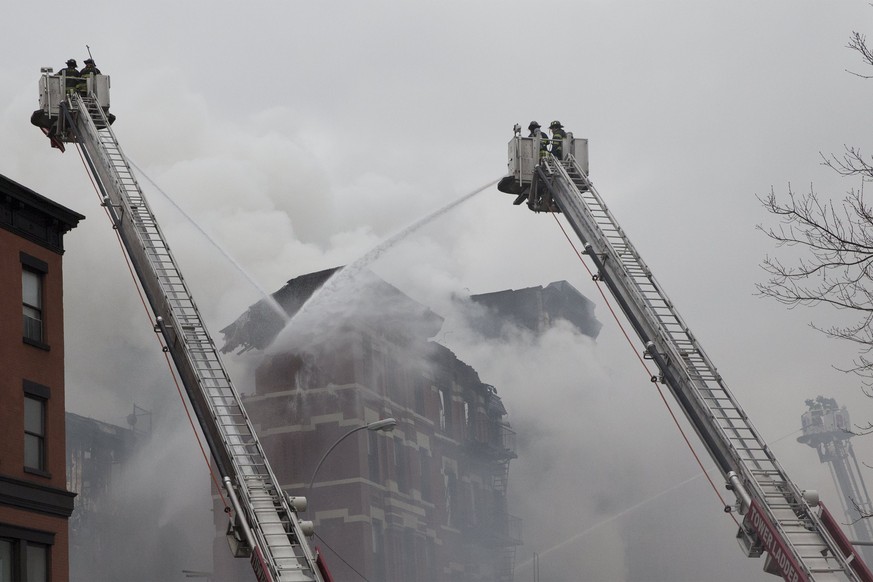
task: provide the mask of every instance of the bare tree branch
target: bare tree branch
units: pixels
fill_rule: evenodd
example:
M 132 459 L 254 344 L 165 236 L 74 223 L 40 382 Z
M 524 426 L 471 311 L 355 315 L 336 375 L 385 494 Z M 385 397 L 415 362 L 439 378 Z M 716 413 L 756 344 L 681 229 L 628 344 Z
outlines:
M 847 48 L 854 50 L 861 54 L 862 60 L 865 64 L 873 66 L 873 52 L 867 47 L 865 36 L 857 32 L 853 32 L 847 45 Z M 865 75 L 846 70 L 848 72 L 856 76 L 867 79 L 873 78 L 873 75 Z
M 827 156 L 820 154 L 823 160 L 823 164 L 845 177 L 861 175 L 865 180 L 873 179 L 873 165 L 864 160 L 860 149 L 855 147 L 845 146 L 845 153 L 839 158 L 833 154 Z
M 863 192 L 863 182 L 873 181 L 873 158 L 865 158 L 860 148 L 846 145 L 842 154 L 820 154 L 824 165 L 843 177 L 860 178 L 862 188 L 850 190 L 840 202 L 820 197 L 811 186 L 808 194 L 798 195 L 788 186 L 787 201 L 780 201 L 772 189 L 768 196 L 758 198 L 766 210 L 779 220 L 775 226 L 757 228 L 776 243 L 777 248 L 794 248 L 801 256 L 789 263 L 777 257 L 766 256 L 761 266 L 769 276 L 767 281 L 756 286 L 760 296 L 772 298 L 789 307 L 827 305 L 839 310 L 848 310 L 856 316 L 856 321 L 847 325 L 823 327 L 812 324 L 813 328 L 832 338 L 846 340 L 858 346 L 858 356 L 851 367 L 842 371 L 858 374 L 869 388 L 873 389 L 873 307 L 873 208 L 866 203 Z M 847 47 L 859 54 L 864 65 L 873 66 L 873 51 L 867 46 L 865 36 L 853 31 Z M 869 80 L 872 76 L 852 72 L 856 76 Z M 862 429 L 866 432 L 873 432 L 872 424 Z M 873 398 L 873 392 L 864 392 Z
M 843 525 L 853 525 L 863 519 L 873 517 L 873 514 L 861 507 L 859 503 L 852 497 L 850 500 L 853 507 L 857 513 L 859 517 Z

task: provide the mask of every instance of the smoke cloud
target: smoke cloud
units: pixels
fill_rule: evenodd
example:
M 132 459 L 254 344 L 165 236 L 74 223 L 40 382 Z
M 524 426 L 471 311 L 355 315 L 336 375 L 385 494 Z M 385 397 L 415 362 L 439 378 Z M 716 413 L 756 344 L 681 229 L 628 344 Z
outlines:
M 855 23 L 870 21 L 867 2 L 828 4 L 801 2 L 790 12 L 779 4 L 591 3 L 534 5 L 510 0 L 501 4 L 295 3 L 243 7 L 223 2 L 90 5 L 84 21 L 80 4 L 23 4 L 3 32 L 16 53 L 0 80 L 0 173 L 88 217 L 65 238 L 66 407 L 74 412 L 123 426 L 134 402 L 154 412 L 153 438 L 119 482 L 118 501 L 135 514 L 160 516 L 159 525 L 121 530 L 131 548 L 161 548 L 126 578 L 183 579 L 181 569 L 209 570 L 189 559 L 212 544 L 207 474 L 178 403 L 178 397 L 116 241 L 75 151 L 58 154 L 27 121 L 36 104 L 38 68 L 83 55 L 83 36 L 113 83 L 114 128 L 127 154 L 267 290 L 279 289 L 291 277 L 353 262 L 403 227 L 501 174 L 512 123 L 557 118 L 579 137 L 591 138 L 591 177 L 796 483 L 834 497 L 829 475 L 811 450 L 794 442 L 804 399 L 824 393 L 845 404 L 860 423 L 869 407 L 855 380 L 831 369 L 853 354 L 805 327 L 809 317 L 753 298 L 760 259 L 773 249 L 753 229 L 764 218 L 754 195 L 786 183 L 808 184 L 838 196 L 848 186 L 819 168 L 819 155 L 870 139 L 867 85 L 844 72 L 854 64 L 844 44 Z M 735 529 L 686 451 L 650 382 L 615 330 L 593 285 L 550 216 L 532 215 L 494 191 L 481 194 L 416 232 L 369 266 L 375 274 L 447 320 L 437 337 L 499 390 L 520 441 L 510 475 L 511 512 L 526 520 L 519 565 L 539 553 L 542 580 L 767 580 L 758 561 L 744 558 L 733 543 Z M 594 343 L 561 325 L 538 338 L 519 332 L 500 343 L 479 341 L 455 313 L 457 296 L 538 285 L 564 278 L 595 302 L 604 329 Z M 262 297 L 161 194 L 145 189 L 209 328 L 216 334 Z M 225 357 L 240 391 L 252 391 L 253 353 Z M 855 450 L 861 460 L 873 458 L 873 441 L 857 440 Z M 516 579 L 532 579 L 528 564 Z M 556 7 L 563 17 L 553 35 Z

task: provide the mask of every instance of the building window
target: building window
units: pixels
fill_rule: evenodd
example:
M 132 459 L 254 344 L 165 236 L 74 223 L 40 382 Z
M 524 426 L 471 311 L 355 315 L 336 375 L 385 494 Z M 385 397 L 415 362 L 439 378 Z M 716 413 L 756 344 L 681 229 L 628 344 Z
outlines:
M 54 534 L 18 527 L 0 525 L 0 582 L 20 581 L 25 582 L 48 582 L 49 578 L 50 552 L 51 545 L 54 541 Z
M 362 336 L 361 341 L 361 347 L 362 351 L 361 360 L 361 373 L 362 383 L 366 385 L 373 382 L 373 376 L 374 372 L 373 361 L 374 361 L 372 341 L 369 336 Z
M 391 368 L 387 371 L 388 383 L 388 395 L 389 399 L 402 406 L 407 407 L 408 393 L 411 387 L 410 385 L 412 376 L 409 369 L 402 363 L 391 358 Z M 390 358 L 386 358 L 387 363 Z
M 50 394 L 50 388 L 27 380 L 23 381 L 24 410 L 24 469 L 31 472 L 45 473 L 47 469 L 46 440 L 46 417 L 47 405 Z
M 479 516 L 479 512 L 482 508 L 477 508 L 477 499 L 476 488 L 473 483 L 470 483 L 468 488 L 469 502 L 469 513 L 465 516 L 468 522 L 473 525 L 477 525 L 480 523 Z
M 379 459 L 379 437 L 375 431 L 368 431 L 368 457 L 369 477 L 370 481 L 377 483 L 381 482 L 380 466 Z
M 394 440 L 394 451 L 395 473 L 398 489 L 400 492 L 404 493 L 408 492 L 408 482 L 404 460 L 402 439 L 397 436 Z
M 404 528 L 403 532 L 402 547 L 402 555 L 408 557 L 404 562 L 404 582 L 416 582 L 418 579 L 418 563 L 415 558 L 416 556 L 416 547 L 414 530 L 410 528 Z
M 428 577 L 427 579 L 433 580 L 437 579 L 436 572 L 437 569 L 436 564 L 436 556 L 435 543 L 432 538 L 428 538 L 425 543 L 424 574 Z
M 27 543 L 26 550 L 26 578 L 22 578 L 28 582 L 47 582 L 48 578 L 48 546 L 41 544 Z
M 390 373 L 393 373 L 390 358 L 383 350 L 378 341 L 367 334 L 362 337 L 362 350 L 361 373 L 362 383 L 381 396 L 386 396 L 386 390 Z M 387 395 L 390 399 L 390 394 Z
M 22 271 L 23 331 L 23 337 L 27 340 L 38 343 L 44 343 L 43 322 L 43 274 L 25 267 Z
M 447 433 L 450 433 L 452 429 L 451 395 L 449 389 L 441 386 L 438 391 L 439 399 L 439 418 L 440 428 Z
M 429 452 L 423 447 L 419 449 L 420 453 L 421 484 L 420 485 L 421 497 L 423 501 L 431 501 L 431 496 L 432 492 L 431 485 L 431 462 Z
M 25 467 L 42 471 L 46 470 L 45 459 L 45 401 L 31 396 L 25 396 L 24 406 L 25 448 Z
M 0 539 L 0 582 L 11 582 L 13 579 L 13 542 L 10 540 Z
M 413 382 L 414 388 L 414 400 L 415 412 L 423 416 L 427 415 L 426 414 L 425 397 L 427 388 L 429 388 L 425 379 L 421 375 L 416 375 Z
M 463 405 L 465 432 L 466 438 L 469 440 L 476 440 L 475 429 L 475 406 L 469 401 L 465 400 Z
M 20 258 L 22 270 L 23 337 L 25 342 L 39 347 L 47 348 L 45 341 L 46 335 L 44 321 L 45 310 L 44 299 L 44 287 L 45 277 L 48 271 L 48 263 L 21 251 Z
M 386 562 L 384 536 L 384 530 L 382 522 L 374 519 L 371 524 L 371 528 L 372 546 L 374 562 L 374 580 L 384 580 L 386 571 Z
M 453 527 L 456 525 L 457 517 L 457 479 L 454 473 L 447 471 L 444 475 L 445 501 L 446 517 L 446 526 Z

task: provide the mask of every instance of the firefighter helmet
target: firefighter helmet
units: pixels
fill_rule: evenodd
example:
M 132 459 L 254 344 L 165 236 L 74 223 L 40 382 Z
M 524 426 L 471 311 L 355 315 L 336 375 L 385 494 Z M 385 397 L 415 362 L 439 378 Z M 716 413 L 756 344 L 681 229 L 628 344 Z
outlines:
M 70 59 L 66 61 L 66 65 L 68 66 L 75 67 L 77 66 L 77 63 L 75 59 Z
M 539 123 L 535 121 L 531 121 L 529 125 L 528 129 L 532 131 L 532 130 L 537 129 L 541 127 Z
M 556 121 L 552 121 L 549 127 L 551 129 L 561 128 L 563 127 L 561 123 L 559 121 L 555 120 Z

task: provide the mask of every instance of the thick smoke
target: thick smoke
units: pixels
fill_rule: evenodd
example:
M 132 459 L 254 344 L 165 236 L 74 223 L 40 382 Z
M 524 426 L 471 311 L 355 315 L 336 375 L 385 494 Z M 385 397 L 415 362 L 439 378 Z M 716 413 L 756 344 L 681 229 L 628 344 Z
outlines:
M 190 432 L 186 428 L 187 420 L 176 402 L 169 401 L 166 407 L 153 410 L 148 421 L 144 416 L 139 423 L 136 444 L 112 469 L 108 490 L 98 493 L 89 500 L 97 505 L 94 520 L 79 531 L 83 537 L 72 540 L 74 545 L 84 547 L 83 553 L 71 555 L 72 580 L 103 582 L 122 580 L 145 582 L 184 580 L 183 571 L 209 571 L 212 560 L 213 512 L 209 479 L 204 475 L 204 463 Z
M 591 137 L 593 179 L 798 485 L 827 491 L 830 478 L 811 450 L 782 437 L 797 429 L 804 398 L 832 394 L 861 422 L 869 407 L 856 382 L 829 369 L 852 356 L 804 327 L 809 316 L 753 299 L 758 262 L 770 249 L 753 231 L 763 215 L 753 195 L 790 181 L 840 192 L 847 186 L 818 172 L 819 154 L 869 139 L 867 84 L 846 74 L 853 57 L 843 46 L 854 23 L 870 21 L 867 3 L 803 4 L 791 12 L 767 3 L 727 5 L 581 3 L 563 6 L 559 31 L 551 34 L 555 6 L 506 1 L 497 10 L 484 4 L 284 3 L 255 8 L 223 3 L 92 5 L 84 19 L 80 4 L 23 3 L 4 31 L 16 55 L 0 79 L 0 172 L 89 217 L 66 237 L 65 269 L 67 405 L 73 412 L 122 425 L 134 402 L 164 417 L 117 495 L 134 514 L 161 515 L 167 526 L 122 530 L 130 551 L 161 547 L 152 560 L 136 560 L 128 579 L 170 562 L 178 580 L 183 568 L 207 570 L 208 565 L 187 563 L 192 547 L 211 548 L 211 535 L 170 537 L 198 520 L 177 508 L 201 508 L 207 480 L 152 330 L 76 152 L 54 152 L 27 120 L 36 105 L 37 68 L 83 54 L 83 36 L 112 80 L 115 128 L 126 152 L 269 291 L 300 274 L 351 263 L 386 237 L 502 171 L 511 124 L 557 117 L 578 136 Z M 595 344 L 562 326 L 537 339 L 520 334 L 502 345 L 477 342 L 452 322 L 453 296 L 568 280 L 593 300 L 597 295 L 548 216 L 531 216 L 496 193 L 477 197 L 386 254 L 371 268 L 389 283 L 450 320 L 437 337 L 498 388 L 519 436 L 519 457 L 513 464 L 508 489 L 526 530 L 520 565 L 539 551 L 542 580 L 768 580 L 733 544 L 734 527 L 698 477 L 650 384 L 607 325 Z M 184 219 L 150 191 L 153 206 L 213 333 L 261 298 Z M 250 357 L 227 357 L 240 390 L 251 391 Z M 531 21 L 550 39 L 546 46 L 526 32 Z M 860 459 L 873 459 L 868 440 L 855 444 Z M 211 530 L 211 513 L 193 510 L 202 522 Z M 162 444 L 185 458 L 163 458 Z M 204 486 L 177 483 L 196 474 Z M 516 579 L 531 579 L 528 565 Z
M 676 508 L 684 497 L 692 509 L 709 514 L 705 522 L 679 511 L 664 517 L 663 527 L 673 529 L 690 528 L 699 533 L 697 551 L 726 554 L 729 560 L 735 548 L 718 545 L 718 536 L 730 531 L 730 525 L 704 480 L 695 478 L 698 471 L 641 366 L 629 355 L 616 364 L 603 357 L 603 344 L 629 353 L 630 348 L 615 345 L 610 321 L 596 342 L 563 321 L 539 337 L 522 330 L 505 330 L 502 342 L 488 341 L 466 327 L 463 318 L 449 318 L 442 334 L 450 348 L 478 370 L 484 381 L 495 384 L 508 410 L 511 423 L 518 436 L 518 458 L 511 463 L 509 487 L 510 512 L 523 518 L 524 544 L 518 550 L 516 580 L 532 579 L 534 554 L 538 555 L 541 580 L 568 580 L 577 577 L 596 580 L 629 580 L 694 579 L 729 580 L 734 574 L 721 577 L 691 560 L 683 565 L 654 564 L 638 554 L 658 551 L 662 543 L 656 531 L 639 531 L 640 518 L 668 504 Z M 746 571 L 755 572 L 735 555 L 733 561 Z

